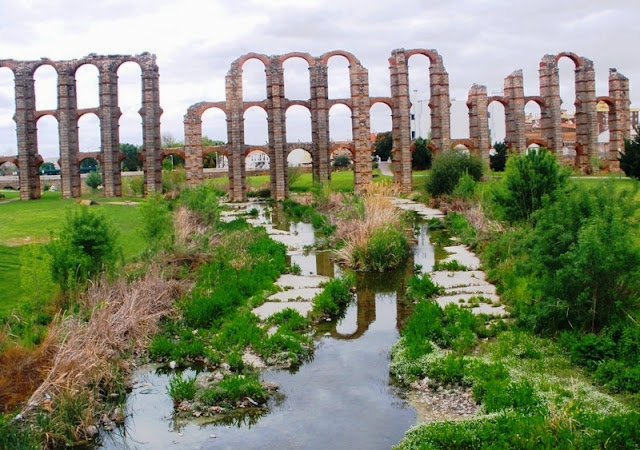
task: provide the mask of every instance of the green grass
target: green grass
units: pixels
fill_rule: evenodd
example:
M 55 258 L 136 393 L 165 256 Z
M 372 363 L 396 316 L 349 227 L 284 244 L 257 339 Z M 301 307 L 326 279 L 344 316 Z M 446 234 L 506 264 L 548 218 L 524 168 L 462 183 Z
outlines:
M 20 263 L 19 258 L 21 247 L 26 244 L 48 241 L 51 233 L 60 231 L 64 222 L 67 210 L 74 210 L 80 208 L 75 199 L 61 199 L 60 192 L 44 192 L 41 199 L 28 201 L 13 201 L 6 203 L 0 203 L 0 271 L 0 317 L 4 316 L 15 307 L 23 303 L 19 274 Z M 113 204 L 115 202 L 125 202 L 128 198 L 106 198 L 96 194 L 82 197 L 97 201 L 99 205 L 90 208 L 102 208 L 118 233 L 118 242 L 122 249 L 125 261 L 130 261 L 144 248 L 144 242 L 141 238 L 141 218 L 136 206 Z M 18 194 L 12 191 L 3 191 L 3 193 Z M 130 199 L 138 202 L 142 199 Z
M 4 189 L 0 189 L 0 202 L 11 199 L 18 198 L 19 198 L 19 191 Z

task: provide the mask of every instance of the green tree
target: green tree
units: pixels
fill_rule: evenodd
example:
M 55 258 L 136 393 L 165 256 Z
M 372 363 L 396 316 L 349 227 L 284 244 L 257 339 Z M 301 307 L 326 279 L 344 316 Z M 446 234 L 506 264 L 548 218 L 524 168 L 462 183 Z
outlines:
M 96 171 L 94 171 L 89 173 L 85 179 L 85 184 L 91 188 L 92 190 L 96 190 L 102 183 L 102 177 L 100 173 Z
M 204 147 L 211 146 L 222 146 L 226 145 L 226 142 L 212 139 L 205 135 L 205 136 L 202 137 L 202 144 Z
M 203 164 L 204 168 L 213 168 L 217 167 L 217 159 L 220 153 L 217 152 L 207 154 L 204 158 Z M 202 136 L 202 143 L 203 147 L 221 146 L 225 146 L 227 144 L 223 141 L 217 140 L 212 139 L 207 136 Z
M 374 145 L 374 154 L 384 161 L 388 160 L 391 157 L 393 144 L 392 136 L 392 132 L 386 132 L 382 133 L 378 133 Z
M 447 151 L 441 152 L 435 156 L 429 176 L 426 185 L 427 191 L 434 196 L 439 196 L 453 193 L 461 177 L 467 172 L 476 182 L 482 177 L 484 168 L 482 162 L 479 158 L 461 150 L 453 149 Z
M 117 245 L 117 234 L 107 219 L 103 210 L 90 210 L 87 206 L 79 210 L 68 211 L 65 222 L 60 232 L 53 236 L 46 248 L 52 258 L 51 267 L 54 280 L 58 283 L 62 290 L 69 289 L 103 272 L 113 269 L 121 253 Z
M 119 145 L 121 150 L 125 157 L 122 163 L 122 170 L 129 171 L 137 171 L 142 169 L 142 163 L 139 157 L 140 147 L 132 144 L 127 143 L 123 143 Z
M 147 197 L 146 201 L 141 204 L 139 209 L 143 220 L 143 236 L 147 244 L 147 248 L 153 252 L 163 248 L 169 248 L 173 241 L 174 231 L 171 212 L 168 204 L 164 199 L 161 194 L 157 193 Z
M 510 222 L 516 222 L 520 220 L 529 220 L 534 212 L 542 207 L 544 198 L 548 197 L 553 201 L 561 188 L 565 185 L 569 175 L 568 171 L 561 169 L 556 157 L 545 148 L 540 148 L 522 155 L 510 157 L 507 161 L 505 175 L 493 194 L 495 203 L 505 219 Z
M 504 171 L 507 159 L 507 145 L 503 142 L 496 142 L 493 147 L 495 149 L 495 153 L 492 155 L 490 155 L 490 166 L 493 171 L 500 172 Z
M 185 144 L 178 140 L 170 133 L 164 133 L 162 136 L 162 147 L 165 148 L 177 148 L 185 146 L 183 145 Z
M 413 170 L 426 170 L 431 168 L 432 162 L 432 157 L 431 150 L 428 146 L 430 140 L 422 138 L 418 138 L 415 142 L 416 146 L 412 154 L 412 166 Z
M 334 168 L 339 169 L 343 169 L 347 168 L 351 166 L 351 159 L 349 156 L 345 155 L 339 155 L 334 158 L 334 159 L 332 164 Z
M 41 164 L 40 169 L 41 171 L 48 170 L 55 170 L 55 166 L 53 163 L 49 162 L 45 162 Z
M 640 179 L 640 127 L 636 127 L 636 137 L 632 140 L 625 140 L 625 148 L 624 152 L 621 152 L 618 158 L 621 168 L 627 176 Z

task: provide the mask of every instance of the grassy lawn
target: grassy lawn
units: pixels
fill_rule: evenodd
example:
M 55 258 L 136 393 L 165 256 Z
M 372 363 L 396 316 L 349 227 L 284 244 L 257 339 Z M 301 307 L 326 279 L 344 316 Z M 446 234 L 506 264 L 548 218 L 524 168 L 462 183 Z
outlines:
M 0 202 L 11 199 L 19 198 L 19 191 L 12 190 L 6 189 L 0 189 Z
M 67 211 L 81 208 L 74 199 L 61 199 L 60 193 L 52 192 L 45 192 L 40 200 L 0 203 L 0 274 L 0 317 L 22 301 L 19 277 L 19 257 L 22 245 L 32 243 L 47 242 L 51 232 L 58 232 L 62 227 Z M 94 200 L 100 204 L 91 208 L 103 209 L 119 235 L 119 241 L 125 260 L 129 261 L 142 250 L 144 244 L 139 234 L 140 217 L 136 206 L 118 204 L 129 200 L 125 198 L 105 198 L 98 195 L 82 196 Z

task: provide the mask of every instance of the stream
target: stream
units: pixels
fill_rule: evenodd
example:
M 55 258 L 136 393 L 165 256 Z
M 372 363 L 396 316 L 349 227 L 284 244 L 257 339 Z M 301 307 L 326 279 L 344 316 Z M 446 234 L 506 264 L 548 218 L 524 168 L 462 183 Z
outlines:
M 295 370 L 264 370 L 261 379 L 278 384 L 280 391 L 269 401 L 267 410 L 247 410 L 221 418 L 180 422 L 174 420 L 174 404 L 167 392 L 167 385 L 174 373 L 165 366 L 147 365 L 139 368 L 133 375 L 134 387 L 127 400 L 127 415 L 123 425 L 102 434 L 100 449 L 158 448 L 195 449 L 222 448 L 287 448 L 387 449 L 399 442 L 410 427 L 416 424 L 417 414 L 406 398 L 405 390 L 394 384 L 389 375 L 389 350 L 399 337 L 399 330 L 411 311 L 411 304 L 403 299 L 407 281 L 413 272 L 414 264 L 419 265 L 422 272 L 430 272 L 435 261 L 434 247 L 430 242 L 426 224 L 416 222 L 414 230 L 417 243 L 405 266 L 393 272 L 358 274 L 355 298 L 341 319 L 321 323 L 314 328 L 315 351 L 312 359 Z M 300 265 L 302 275 L 338 276 L 341 269 L 330 260 L 327 250 L 291 253 L 291 262 Z M 310 224 L 293 222 L 261 207 L 257 223 L 273 222 L 275 228 L 295 234 L 307 245 L 314 245 L 316 237 Z M 193 375 L 196 369 L 188 369 L 184 374 Z

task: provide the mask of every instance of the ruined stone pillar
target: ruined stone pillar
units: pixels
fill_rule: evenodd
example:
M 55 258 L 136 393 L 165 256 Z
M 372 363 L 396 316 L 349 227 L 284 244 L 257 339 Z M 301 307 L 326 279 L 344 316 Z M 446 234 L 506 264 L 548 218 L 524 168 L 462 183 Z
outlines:
M 590 156 L 598 154 L 599 150 L 598 145 L 598 133 L 597 110 L 595 79 L 595 72 L 592 60 L 582 57 L 583 64 L 580 68 L 576 70 L 576 129 L 577 137 L 576 141 L 582 144 L 584 151 L 579 162 L 579 167 L 584 168 L 590 166 Z
M 15 90 L 16 108 L 15 119 L 17 131 L 17 137 L 19 172 L 20 196 L 21 200 L 36 199 L 41 198 L 40 185 L 40 179 L 36 162 L 38 156 L 37 137 L 37 125 L 35 117 L 35 94 L 33 74 L 33 68 L 25 66 L 19 66 L 15 72 Z
M 244 201 L 246 197 L 244 145 L 244 118 L 242 84 L 242 69 L 238 67 L 237 63 L 233 63 L 225 78 L 226 90 L 227 130 L 229 172 L 229 192 L 231 201 Z
M 612 68 L 609 71 L 609 96 L 613 102 L 613 108 L 610 104 L 609 115 L 609 127 L 610 133 L 609 156 L 609 171 L 620 171 L 618 158 L 619 152 L 624 149 L 624 139 L 630 139 L 630 115 L 629 82 L 628 78 L 616 71 L 616 69 Z
M 284 93 L 284 71 L 281 63 L 278 57 L 272 57 L 267 68 L 267 111 L 269 142 L 270 174 L 271 197 L 275 200 L 284 200 L 288 195 L 288 169 L 286 149 L 286 105 Z
M 202 124 L 202 120 L 197 111 L 189 109 L 184 118 L 185 150 L 185 166 L 187 179 L 190 186 L 195 186 L 201 183 L 204 179 L 203 170 Z
M 436 62 L 432 61 L 429 69 L 430 75 L 430 85 L 431 95 L 429 105 L 431 109 L 431 127 L 432 137 L 431 141 L 439 151 L 451 149 L 450 126 L 450 110 L 449 77 L 444 67 L 441 56 L 437 55 Z
M 313 160 L 313 168 L 314 180 L 321 182 L 329 181 L 331 175 L 330 156 L 329 119 L 328 96 L 328 69 L 326 64 L 324 64 L 320 58 L 316 58 L 315 63 L 309 67 L 310 73 L 310 80 L 311 96 L 310 100 L 312 127 L 312 133 L 313 151 L 315 154 Z
M 74 75 L 71 71 L 71 67 L 67 64 L 60 64 L 57 66 L 58 78 L 58 112 L 61 182 L 61 190 L 63 198 L 74 198 L 81 196 L 81 181 L 78 160 L 79 147 L 76 84 Z
M 162 112 L 160 107 L 159 92 L 159 72 L 158 67 L 155 62 L 155 56 L 150 56 L 148 61 L 143 65 L 142 72 L 142 88 L 143 92 L 142 103 L 142 107 L 140 113 L 143 123 L 143 149 L 145 157 L 144 164 L 145 188 L 147 193 L 162 192 L 162 165 L 161 142 L 160 119 Z M 119 196 L 120 187 L 118 178 L 118 184 L 117 188 Z
M 356 193 L 366 190 L 369 186 L 372 180 L 372 167 L 370 133 L 370 100 L 369 93 L 368 70 L 357 63 L 353 63 L 349 66 L 352 107 L 352 134 L 354 142 L 355 151 L 354 170 L 354 189 Z
M 561 155 L 563 147 L 563 142 L 561 124 L 561 101 L 559 91 L 559 73 L 554 55 L 545 55 L 541 61 L 539 70 L 540 82 L 540 94 L 545 103 L 545 107 L 541 111 L 541 132 L 547 143 L 549 151 Z
M 469 111 L 469 135 L 474 147 L 484 161 L 489 163 L 489 151 L 491 146 L 489 137 L 488 116 L 488 103 L 487 90 L 486 86 L 474 84 L 469 91 L 467 104 Z
M 103 181 L 104 195 L 108 197 L 121 195 L 119 131 L 119 120 L 121 113 L 118 103 L 117 66 L 109 61 L 99 67 L 99 89 L 100 105 L 99 110 L 101 141 L 101 165 L 103 176 Z
M 390 67 L 390 82 L 392 102 L 392 113 L 393 165 L 394 181 L 403 192 L 408 192 L 412 189 L 411 166 L 412 160 L 411 156 L 410 111 L 408 68 L 404 49 L 398 49 L 393 51 L 389 59 Z
M 516 70 L 504 79 L 504 96 L 507 103 L 507 108 L 505 108 L 506 122 L 506 140 L 511 148 L 514 144 L 519 152 L 526 150 L 525 120 L 525 113 L 524 109 L 525 105 L 523 81 L 523 75 L 522 70 Z

